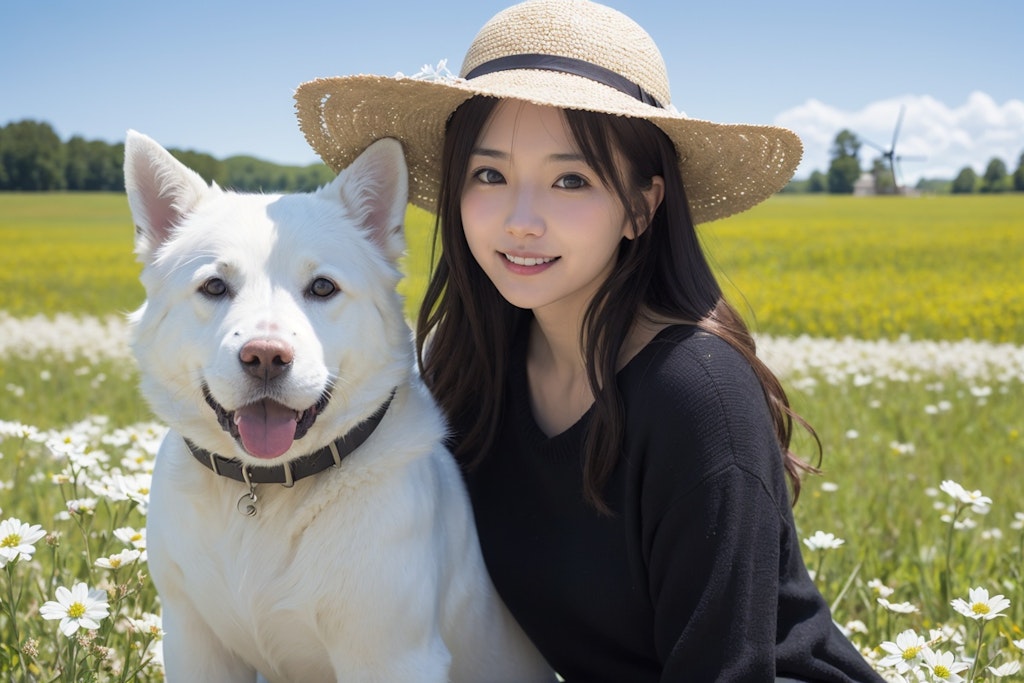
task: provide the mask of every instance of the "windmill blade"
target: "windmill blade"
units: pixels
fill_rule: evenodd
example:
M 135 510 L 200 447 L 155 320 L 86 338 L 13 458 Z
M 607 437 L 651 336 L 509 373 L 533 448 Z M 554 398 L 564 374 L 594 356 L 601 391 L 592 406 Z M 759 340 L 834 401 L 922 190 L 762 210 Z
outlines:
M 897 139 L 905 112 L 905 105 L 901 105 L 899 114 L 897 120 L 893 135 L 892 144 L 890 150 L 894 151 L 896 146 Z
M 862 143 L 874 148 L 879 151 L 882 152 L 883 156 L 888 156 L 891 154 L 891 150 L 886 149 L 880 146 L 873 142 L 863 138 L 859 138 Z

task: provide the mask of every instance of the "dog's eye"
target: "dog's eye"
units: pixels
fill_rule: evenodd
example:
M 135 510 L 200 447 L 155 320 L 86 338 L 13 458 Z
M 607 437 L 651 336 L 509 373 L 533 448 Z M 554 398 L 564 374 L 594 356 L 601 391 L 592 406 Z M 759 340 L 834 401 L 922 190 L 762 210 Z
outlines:
M 335 283 L 328 279 L 323 277 L 317 277 L 310 285 L 308 291 L 310 295 L 320 298 L 326 298 L 335 294 L 338 288 Z
M 223 296 L 229 291 L 226 283 L 222 279 L 214 277 L 209 279 L 202 284 L 200 291 L 207 296 L 215 298 Z

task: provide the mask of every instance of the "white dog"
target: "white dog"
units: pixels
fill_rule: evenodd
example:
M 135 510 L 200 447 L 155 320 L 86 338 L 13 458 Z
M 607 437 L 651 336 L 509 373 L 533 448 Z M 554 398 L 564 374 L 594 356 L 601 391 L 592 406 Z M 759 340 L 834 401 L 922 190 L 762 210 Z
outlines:
M 152 140 L 130 130 L 125 148 L 125 180 L 148 302 L 133 315 L 133 347 L 141 369 L 143 393 L 170 430 L 157 455 L 148 519 L 148 562 L 162 602 L 166 677 L 172 682 L 252 683 L 259 674 L 274 682 L 521 682 L 554 680 L 552 673 L 498 600 L 483 564 L 470 508 L 456 464 L 443 446 L 444 424 L 439 411 L 413 374 L 411 338 L 395 288 L 400 276 L 396 263 L 405 246 L 402 229 L 407 197 L 407 171 L 399 142 L 387 139 L 374 144 L 334 181 L 313 194 L 283 195 L 238 194 L 211 187 Z

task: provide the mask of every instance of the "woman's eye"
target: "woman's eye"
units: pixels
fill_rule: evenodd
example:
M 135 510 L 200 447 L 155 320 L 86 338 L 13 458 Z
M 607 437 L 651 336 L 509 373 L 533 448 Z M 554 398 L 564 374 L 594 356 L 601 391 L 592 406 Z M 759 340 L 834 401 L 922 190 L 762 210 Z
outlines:
M 498 184 L 504 182 L 504 176 L 499 172 L 490 168 L 485 168 L 477 171 L 473 174 L 473 177 L 482 184 Z
M 582 176 L 575 174 L 567 174 L 558 179 L 555 184 L 558 187 L 565 189 L 580 189 L 588 185 L 587 181 Z
M 310 285 L 308 291 L 310 295 L 320 298 L 326 298 L 335 294 L 338 289 L 337 285 L 329 279 L 322 277 L 317 277 Z
M 222 279 L 214 277 L 205 281 L 200 288 L 201 293 L 212 298 L 218 298 L 224 296 L 228 291 L 227 285 Z

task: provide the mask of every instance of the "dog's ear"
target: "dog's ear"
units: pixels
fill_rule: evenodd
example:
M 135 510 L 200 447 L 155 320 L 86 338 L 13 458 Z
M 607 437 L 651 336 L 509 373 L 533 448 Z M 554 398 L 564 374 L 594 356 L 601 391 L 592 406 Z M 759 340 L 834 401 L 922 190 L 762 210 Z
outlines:
M 192 210 L 202 196 L 211 189 L 200 176 L 177 160 L 154 140 L 133 130 L 129 130 L 126 136 L 124 170 L 125 188 L 135 227 L 135 252 L 140 261 L 148 262 L 157 248 L 170 237 L 174 229 L 188 212 Z
M 336 179 L 319 191 L 335 198 L 339 198 L 366 231 L 372 241 L 393 261 L 397 261 L 405 249 L 404 220 L 408 199 L 408 171 L 401 143 L 391 138 L 384 138 L 373 143 L 349 166 L 341 171 Z

